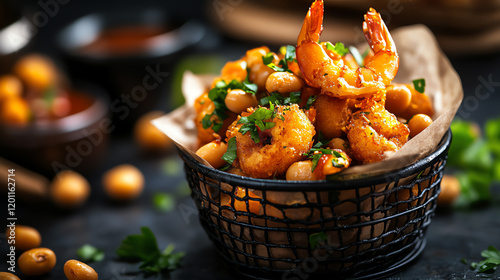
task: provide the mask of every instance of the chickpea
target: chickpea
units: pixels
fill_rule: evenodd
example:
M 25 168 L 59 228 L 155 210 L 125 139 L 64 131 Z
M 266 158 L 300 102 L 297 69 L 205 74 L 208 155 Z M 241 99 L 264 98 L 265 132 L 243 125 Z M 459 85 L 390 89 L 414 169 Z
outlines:
M 64 265 L 64 273 L 65 275 L 68 280 L 96 280 L 98 279 L 98 275 L 93 268 L 82 262 L 75 260 L 68 260 Z
M 137 197 L 142 191 L 144 187 L 144 177 L 141 171 L 135 167 L 131 165 L 127 164 L 123 164 L 116 167 L 106 172 L 103 177 L 103 185 L 107 195 L 113 199 L 118 200 L 130 200 Z
M 287 72 L 275 72 L 270 74 L 266 81 L 266 90 L 269 92 L 273 92 L 286 93 L 300 91 L 303 85 L 299 77 L 291 73 Z
M 252 93 L 248 93 L 240 89 L 230 90 L 225 99 L 225 104 L 228 109 L 233 112 L 239 114 L 244 111 L 248 108 L 253 107 L 257 107 L 258 103 L 256 96 Z
M 417 114 L 410 119 L 408 123 L 408 126 L 410 130 L 410 138 L 414 137 L 430 125 L 433 123 L 432 119 L 428 116 L 424 114 Z
M 254 64 L 254 65 L 250 67 L 250 73 L 249 78 L 253 83 L 257 84 L 259 89 L 261 90 L 265 88 L 267 79 L 271 74 L 275 72 L 275 71 L 262 63 L 258 63 L 260 64 Z
M 411 102 L 404 112 L 401 112 L 398 116 L 402 117 L 406 119 L 410 119 L 413 115 L 420 114 L 425 114 L 429 116 L 433 116 L 434 112 L 433 106 L 431 101 L 429 97 L 425 94 L 419 92 L 414 89 L 412 85 L 407 85 L 411 89 L 412 95 Z
M 0 272 L 0 280 L 20 280 L 20 278 L 13 274 L 8 272 Z
M 247 51 L 246 54 L 246 59 L 248 67 L 251 67 L 257 64 L 263 64 L 263 62 L 262 57 L 266 56 L 266 54 L 270 52 L 269 48 L 265 47 L 258 47 L 260 48 L 255 48 Z M 276 55 L 274 55 L 276 61 L 277 60 L 278 60 Z
M 286 173 L 286 180 L 295 181 L 299 181 L 318 180 L 318 179 L 315 174 L 310 170 L 312 170 L 312 166 L 313 164 L 311 160 L 306 160 L 308 161 L 299 161 L 292 164 L 288 169 Z
M 87 199 L 90 193 L 90 185 L 86 179 L 81 175 L 75 172 L 71 171 L 63 171 L 57 174 L 57 175 L 51 184 L 50 191 L 51 196 L 53 201 L 59 206 L 63 208 L 75 208 L 82 205 Z
M 443 207 L 447 207 L 451 206 L 461 193 L 460 184 L 459 180 L 454 176 L 450 175 L 443 175 L 443 177 L 440 184 L 441 191 L 439 195 L 437 200 L 438 206 Z
M 328 146 L 332 149 L 339 149 L 344 151 L 346 150 L 346 146 L 348 145 L 346 141 L 341 138 L 333 138 L 328 144 Z
M 155 126 L 151 122 L 152 120 L 164 115 L 164 112 L 158 111 L 153 111 L 141 117 L 136 123 L 134 129 L 134 137 L 135 141 L 142 149 L 150 151 L 163 151 L 167 150 L 172 147 L 173 143 L 171 139 L 168 137 Z
M 56 257 L 53 251 L 47 248 L 34 248 L 23 253 L 18 259 L 18 265 L 21 272 L 27 276 L 37 276 L 45 274 L 51 271 L 54 267 L 56 263 Z
M 22 225 L 16 225 L 15 230 L 15 249 L 21 251 L 25 251 L 34 248 L 39 247 L 41 243 L 41 236 L 39 232 L 34 228 L 28 226 Z
M 229 81 L 233 79 L 240 80 L 238 81 L 243 81 L 246 77 L 247 76 L 246 65 L 245 61 L 241 60 L 236 60 L 238 61 L 231 62 L 227 62 L 224 66 L 221 71 L 221 77 L 223 80 L 227 80 Z M 215 80 L 214 83 L 216 82 Z
M 396 115 L 398 115 L 405 111 L 411 103 L 412 93 L 410 89 L 406 85 L 402 84 L 390 84 L 387 88 L 385 108 L 390 112 Z
M 204 145 L 205 146 L 200 147 L 196 152 L 197 155 L 204 159 L 211 165 L 215 168 L 219 168 L 225 165 L 226 163 L 227 162 L 222 159 L 222 157 L 225 153 L 227 150 L 227 146 L 228 145 L 223 142 L 219 141 L 216 140 Z
M 1 77 L 0 78 L 0 102 L 4 99 L 11 97 L 16 97 L 21 96 L 22 92 L 22 84 L 20 80 L 16 76 L 10 75 L 5 75 Z
M 21 78 L 27 85 L 34 88 L 38 90 L 44 90 L 51 86 L 55 85 L 57 78 L 57 71 L 55 66 L 49 58 L 42 55 L 36 54 L 26 55 L 15 64 L 14 69 L 15 74 Z
M 31 117 L 31 112 L 29 107 L 26 101 L 20 97 L 11 97 L 4 100 L 0 105 L 0 122 L 5 124 L 18 126 L 22 126 L 27 125 Z

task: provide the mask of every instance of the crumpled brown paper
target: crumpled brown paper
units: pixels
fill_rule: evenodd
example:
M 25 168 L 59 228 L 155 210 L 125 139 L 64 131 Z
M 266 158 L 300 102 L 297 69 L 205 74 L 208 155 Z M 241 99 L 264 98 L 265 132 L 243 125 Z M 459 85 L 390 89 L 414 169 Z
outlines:
M 426 84 L 425 92 L 433 101 L 435 112 L 433 124 L 412 139 L 399 150 L 381 162 L 347 168 L 336 177 L 340 179 L 346 179 L 382 173 L 401 168 L 411 164 L 428 155 L 435 149 L 448 129 L 453 118 L 461 103 L 463 96 L 463 91 L 460 79 L 448 60 L 440 49 L 435 38 L 429 29 L 422 25 L 415 25 L 395 30 L 391 33 L 396 44 L 400 60 L 399 70 L 394 82 L 409 83 L 415 79 L 425 78 Z M 193 105 L 196 98 L 208 89 L 213 77 L 202 76 L 196 76 L 189 72 L 186 72 L 183 79 L 182 89 L 186 100 L 186 104 L 172 112 L 160 118 L 153 120 L 153 124 L 173 140 L 178 147 L 206 165 L 210 166 L 207 162 L 196 155 L 197 133 L 193 119 L 195 114 Z M 366 49 L 365 45 L 359 49 Z

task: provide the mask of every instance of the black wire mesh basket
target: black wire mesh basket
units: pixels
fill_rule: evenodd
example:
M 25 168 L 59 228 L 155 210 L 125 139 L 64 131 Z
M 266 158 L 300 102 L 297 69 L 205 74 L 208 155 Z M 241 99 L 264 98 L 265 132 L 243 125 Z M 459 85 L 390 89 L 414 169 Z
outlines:
M 179 153 L 185 163 L 185 170 L 202 226 L 215 245 L 218 252 L 227 263 L 239 272 L 252 278 L 283 279 L 302 279 L 325 276 L 339 278 L 373 278 L 385 276 L 396 271 L 416 258 L 425 246 L 425 232 L 434 214 L 451 138 L 451 131 L 448 131 L 434 152 L 410 166 L 388 173 L 347 180 L 323 181 L 293 181 L 256 179 L 234 175 L 205 166 L 180 149 Z

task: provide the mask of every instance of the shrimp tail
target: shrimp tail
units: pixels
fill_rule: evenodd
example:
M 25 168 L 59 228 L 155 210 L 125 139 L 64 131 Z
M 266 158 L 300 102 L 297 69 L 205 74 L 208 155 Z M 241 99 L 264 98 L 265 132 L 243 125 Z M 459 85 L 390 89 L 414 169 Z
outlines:
M 324 5 L 323 0 L 316 0 L 309 9 L 305 18 L 301 29 L 298 37 L 297 44 L 299 46 L 304 42 L 319 42 L 319 38 L 322 32 L 323 28 L 323 23 Z

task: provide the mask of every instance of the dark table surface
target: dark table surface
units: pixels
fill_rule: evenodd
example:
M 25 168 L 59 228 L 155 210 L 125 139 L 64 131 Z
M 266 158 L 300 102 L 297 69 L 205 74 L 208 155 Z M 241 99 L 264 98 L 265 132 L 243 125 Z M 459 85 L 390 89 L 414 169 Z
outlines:
M 62 211 L 48 204 L 29 204 L 21 202 L 17 205 L 18 223 L 32 226 L 38 229 L 42 236 L 42 246 L 50 248 L 57 254 L 58 263 L 50 274 L 36 279 L 65 279 L 62 267 L 65 261 L 76 257 L 76 250 L 85 243 L 105 250 L 106 258 L 101 262 L 91 264 L 101 279 L 145 279 L 144 275 L 138 271 L 138 263 L 129 263 L 118 260 L 115 251 L 126 236 L 139 233 L 142 226 L 148 226 L 155 234 L 161 249 L 173 243 L 177 250 L 186 252 L 182 267 L 166 275 L 149 277 L 148 279 L 235 279 L 242 278 L 223 263 L 200 225 L 194 204 L 185 192 L 187 185 L 185 180 L 181 161 L 174 151 L 161 155 L 151 156 L 140 152 L 130 135 L 125 133 L 113 136 L 104 160 L 98 169 L 86 176 L 92 186 L 92 193 L 87 203 L 81 208 L 74 211 Z M 492 189 L 494 196 L 492 203 L 471 210 L 449 211 L 438 211 L 427 232 L 425 249 L 416 261 L 386 279 L 468 279 L 480 277 L 460 260 L 464 259 L 469 262 L 482 260 L 479 253 L 490 245 L 500 248 L 500 186 L 496 185 Z M 489 118 L 499 117 L 500 94 L 496 85 L 486 100 L 478 100 L 476 91 L 483 79 L 500 81 L 500 53 L 467 57 L 452 57 L 450 60 L 462 79 L 466 100 L 459 114 L 462 119 L 477 122 L 481 125 Z M 145 174 L 146 186 L 143 193 L 137 200 L 124 204 L 117 204 L 107 199 L 100 183 L 103 173 L 110 168 L 127 162 L 138 167 Z M 203 54 L 218 55 L 225 59 L 236 59 L 256 44 L 235 41 L 218 36 L 214 48 L 201 50 Z M 169 213 L 158 212 L 153 206 L 152 197 L 156 192 L 168 192 L 176 196 L 177 207 Z M 0 239 L 0 271 L 5 271 L 7 267 L 4 259 L 7 253 L 7 245 L 4 239 Z M 158 104 L 158 109 L 170 109 L 165 101 Z M 38 43 L 41 49 L 50 49 L 43 41 Z M 488 276 L 500 280 L 500 271 Z

